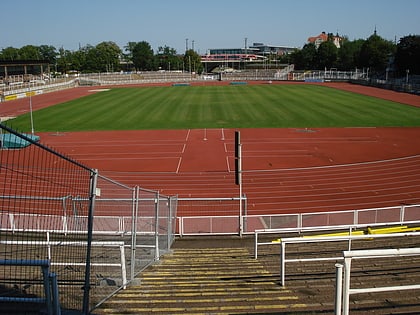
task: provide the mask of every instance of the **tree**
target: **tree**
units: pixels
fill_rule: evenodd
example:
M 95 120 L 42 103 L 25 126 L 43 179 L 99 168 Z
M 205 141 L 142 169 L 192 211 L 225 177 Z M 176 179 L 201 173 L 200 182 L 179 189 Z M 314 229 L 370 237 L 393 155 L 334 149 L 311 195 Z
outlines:
M 315 45 L 316 44 L 310 43 L 303 45 L 302 52 L 302 58 L 303 66 L 302 70 L 307 69 L 313 69 L 316 67 L 317 61 L 317 50 Z
M 328 69 L 329 69 L 336 66 L 337 56 L 338 55 L 337 48 L 333 42 L 333 41 L 329 40 L 328 41 L 322 42 L 319 46 L 317 50 L 318 68 L 323 69 L 327 68 Z
M 120 63 L 119 63 L 122 52 L 118 45 L 111 41 L 106 42 L 102 42 L 95 46 L 96 54 L 97 54 L 96 59 L 98 63 L 98 71 L 112 72 L 120 70 Z
M 184 60 L 183 61 L 185 66 L 185 70 L 189 72 L 202 73 L 203 71 L 203 66 L 201 61 L 201 57 L 195 51 L 191 49 L 190 49 L 188 50 L 187 50 L 184 56 Z
M 411 74 L 420 74 L 420 35 L 410 35 L 400 39 L 399 43 L 397 44 L 397 48 L 395 58 L 395 64 L 400 74 L 405 73 L 408 69 Z
M 105 71 L 105 65 L 101 64 L 101 62 L 103 62 L 100 57 L 96 48 L 90 45 L 87 45 L 84 49 L 85 57 L 85 61 L 83 69 L 84 69 L 84 72 L 101 72 Z
M 360 55 L 360 66 L 365 67 L 370 69 L 371 73 L 379 73 L 384 72 L 388 65 L 390 61 L 391 57 L 395 51 L 395 46 L 392 42 L 385 40 L 378 35 L 377 35 L 376 30 L 363 44 L 361 48 Z
M 154 54 L 152 49 L 149 43 L 145 41 L 142 41 L 131 45 L 132 53 L 132 60 L 136 69 L 143 71 L 149 71 L 154 69 Z
M 341 70 L 348 71 L 353 70 L 359 66 L 359 59 L 361 48 L 365 40 L 361 39 L 351 41 L 344 39 L 342 43 L 341 47 L 338 51 L 338 66 Z
M 40 60 L 42 59 L 39 47 L 32 45 L 28 45 L 21 47 L 19 50 L 19 59 L 22 60 Z
M 57 52 L 55 47 L 54 46 L 42 45 L 40 47 L 39 45 L 39 50 L 41 57 L 41 59 L 49 61 L 50 64 L 54 64 L 56 60 L 57 56 Z
M 170 70 L 179 70 L 182 63 L 179 56 L 177 54 L 176 50 L 167 46 L 160 46 L 158 49 L 156 57 L 157 61 L 157 66 L 158 64 L 159 69 Z
M 71 54 L 72 54 L 69 50 L 65 50 L 62 46 L 58 51 L 58 55 L 56 65 L 56 71 L 63 73 L 68 73 L 66 72 L 71 69 L 69 67 L 71 64 Z
M 8 47 L 3 49 L 0 55 L 0 59 L 3 60 L 13 61 L 19 59 L 19 49 L 11 47 Z
M 93 47 L 89 46 L 85 46 L 87 47 L 78 48 L 80 49 L 71 53 L 69 52 L 68 56 L 69 64 L 71 64 L 72 70 L 76 70 L 80 72 L 86 72 L 87 64 L 87 52 Z
M 126 46 L 124 46 L 124 49 L 127 53 L 124 54 L 127 59 L 132 61 L 133 56 L 133 52 L 137 44 L 136 42 L 128 42 Z

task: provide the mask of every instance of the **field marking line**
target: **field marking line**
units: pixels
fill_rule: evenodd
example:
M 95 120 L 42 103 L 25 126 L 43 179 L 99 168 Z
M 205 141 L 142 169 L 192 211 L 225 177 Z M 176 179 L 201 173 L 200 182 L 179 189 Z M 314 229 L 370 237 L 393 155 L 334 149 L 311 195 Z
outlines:
M 183 149 L 182 149 L 181 153 L 182 155 L 185 151 L 186 147 L 186 143 L 183 144 Z
M 188 129 L 187 134 L 185 140 L 186 141 L 188 141 L 191 130 L 192 129 Z
M 179 173 L 180 165 L 181 167 L 182 157 L 179 157 L 178 166 L 177 164 L 176 172 L 174 173 L 178 174 Z
M 228 173 L 230 173 L 231 172 L 229 162 L 229 158 L 230 157 L 226 156 L 226 161 Z

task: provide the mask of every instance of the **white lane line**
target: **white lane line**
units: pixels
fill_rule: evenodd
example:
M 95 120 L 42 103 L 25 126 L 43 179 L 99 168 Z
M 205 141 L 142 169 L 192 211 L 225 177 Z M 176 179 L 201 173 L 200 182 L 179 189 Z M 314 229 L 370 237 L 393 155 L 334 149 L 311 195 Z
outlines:
M 178 174 L 179 172 L 180 167 L 181 165 L 182 157 L 180 157 L 178 163 L 177 168 L 175 173 Z
M 226 160 L 227 168 L 228 172 L 230 173 L 230 171 L 229 158 L 230 157 L 226 156 Z
M 185 141 L 188 141 L 191 129 L 188 129 L 187 135 L 186 136 Z

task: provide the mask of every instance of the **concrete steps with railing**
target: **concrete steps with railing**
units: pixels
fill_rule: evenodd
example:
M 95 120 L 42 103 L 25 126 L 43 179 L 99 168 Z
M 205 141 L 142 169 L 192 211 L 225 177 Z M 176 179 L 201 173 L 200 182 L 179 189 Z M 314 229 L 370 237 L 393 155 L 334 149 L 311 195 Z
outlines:
M 251 253 L 245 248 L 208 248 L 206 249 L 175 249 L 171 254 L 164 257 L 160 263 L 150 268 L 141 274 L 141 285 L 124 290 L 103 305 L 96 313 L 101 314 L 200 314 L 230 314 L 251 313 L 294 308 L 298 309 L 303 307 L 298 298 L 289 290 L 278 286 L 276 277 L 265 270 L 258 260 L 253 259 Z
M 271 246 L 261 251 L 257 260 L 253 258 L 253 239 L 228 238 L 223 240 L 214 239 L 185 239 L 177 240 L 171 253 L 163 257 L 159 263 L 150 267 L 139 275 L 139 285 L 128 287 L 101 305 L 93 314 L 214 314 L 330 314 L 334 314 L 335 278 L 334 262 L 316 262 L 294 263 L 287 266 L 287 278 L 286 287 L 281 287 L 279 279 L 279 246 Z M 372 262 L 368 267 L 355 265 L 352 283 L 363 286 L 380 285 L 391 281 L 409 283 L 420 283 L 420 262 L 419 257 L 399 262 L 380 260 Z M 415 314 L 420 311 L 420 299 L 417 291 L 401 291 L 359 295 L 352 296 L 351 314 Z M 304 245 L 287 250 L 290 255 L 299 255 L 299 253 L 330 253 L 341 250 L 337 244 L 327 244 L 312 246 Z M 394 247 L 398 245 L 391 240 L 376 242 L 375 246 L 383 248 Z M 413 238 L 404 241 L 408 247 L 420 246 L 419 240 Z M 370 248 L 375 244 L 361 241 L 360 244 L 354 244 L 355 248 Z M 401 244 L 401 239 L 393 241 Z

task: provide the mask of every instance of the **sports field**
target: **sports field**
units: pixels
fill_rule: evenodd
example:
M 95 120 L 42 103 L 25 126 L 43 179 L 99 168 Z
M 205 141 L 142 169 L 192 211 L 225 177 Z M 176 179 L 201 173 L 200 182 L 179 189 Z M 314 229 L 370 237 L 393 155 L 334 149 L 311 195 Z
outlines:
M 243 189 L 248 201 L 247 214 L 270 214 L 358 209 L 420 203 L 420 100 L 418 96 L 343 83 L 317 85 L 301 83 L 263 83 L 255 85 L 219 85 L 149 87 L 143 86 L 122 88 L 84 87 L 32 97 L 35 130 L 43 143 L 91 167 L 99 170 L 101 174 L 128 185 L 158 190 L 166 195 L 177 195 L 182 198 L 238 197 L 238 187 L 234 183 L 234 130 L 241 131 L 243 166 Z M 20 116 L 7 124 L 22 131 L 30 131 L 28 99 L 0 104 L 0 113 L 5 116 Z M 178 208 L 180 216 L 237 214 L 237 209 L 223 207 L 214 213 L 204 207 L 187 208 L 180 202 Z
M 420 108 L 413 107 L 377 98 L 317 85 L 275 85 L 256 85 L 156 87 L 117 88 L 97 90 L 91 95 L 33 112 L 33 118 L 38 132 L 59 131 L 124 130 L 163 129 L 230 128 L 295 128 L 342 127 L 420 126 Z M 10 122 L 14 128 L 23 131 L 29 131 L 29 114 L 27 113 Z

